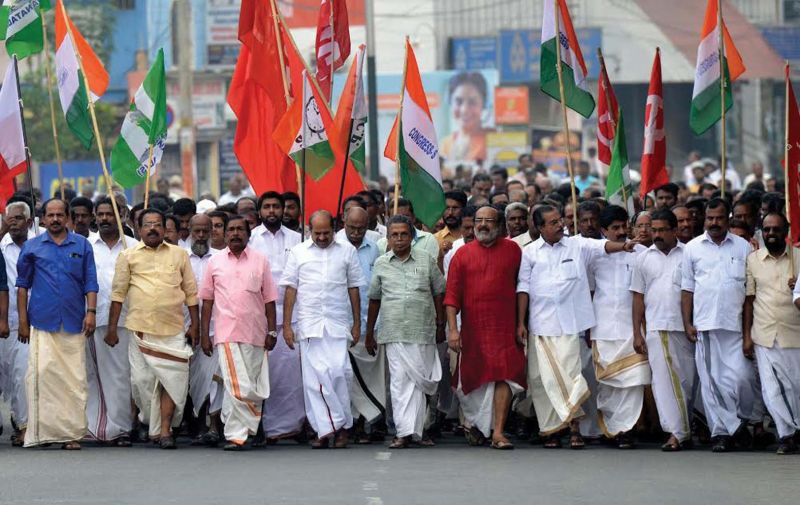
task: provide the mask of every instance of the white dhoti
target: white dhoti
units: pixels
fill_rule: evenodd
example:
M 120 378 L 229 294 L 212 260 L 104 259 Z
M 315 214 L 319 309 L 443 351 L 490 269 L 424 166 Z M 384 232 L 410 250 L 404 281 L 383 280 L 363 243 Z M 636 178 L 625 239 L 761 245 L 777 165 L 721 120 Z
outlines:
M 397 437 L 404 437 L 414 435 L 421 437 L 423 432 L 427 402 L 426 395 L 432 395 L 436 393 L 439 382 L 442 377 L 442 371 L 436 344 L 393 343 L 385 343 L 386 355 L 389 366 L 391 398 L 393 416 Z
M 529 389 L 542 436 L 553 434 L 567 427 L 571 421 L 584 415 L 581 405 L 589 398 L 590 392 L 586 381 L 582 374 L 581 352 L 580 347 L 586 345 L 577 335 L 568 335 L 555 337 L 530 335 L 528 342 L 528 373 Z
M 300 359 L 299 346 L 292 350 L 287 346 L 283 337 L 282 326 L 277 326 L 278 333 L 276 346 L 269 354 L 269 372 L 270 394 L 263 407 L 262 422 L 265 436 L 272 438 L 285 438 L 299 434 L 302 430 L 306 416 L 304 403 L 303 382 Z
M 744 421 L 756 422 L 763 420 L 763 403 L 754 364 L 743 355 L 742 348 L 742 333 L 724 330 L 698 331 L 696 350 L 696 363 L 703 399 L 704 408 L 712 436 L 733 435 Z
M 781 348 L 776 341 L 771 348 L 755 345 L 756 360 L 760 377 L 764 402 L 774 422 L 780 438 L 791 436 L 800 428 L 800 348 Z
M 455 392 L 457 398 L 458 398 L 465 422 L 468 427 L 475 427 L 488 439 L 491 435 L 491 431 L 494 421 L 494 402 L 495 382 L 489 382 L 482 385 L 468 394 L 464 394 L 460 383 Z M 510 387 L 512 396 L 524 390 L 522 386 L 511 381 L 505 381 Z
M 0 339 L 0 389 L 6 401 L 10 407 L 12 418 L 20 430 L 25 429 L 28 421 L 28 411 L 26 391 L 26 372 L 28 367 L 29 345 L 18 341 L 18 330 L 12 330 L 7 339 Z
M 598 387 L 598 382 L 596 378 L 591 347 L 587 346 L 584 336 L 579 334 L 581 364 L 582 366 L 581 373 L 586 381 L 589 391 L 589 396 L 583 403 L 582 408 L 585 414 L 580 418 L 579 428 L 582 435 L 586 437 L 595 438 L 601 437 L 603 433 L 599 423 L 597 403 Z
M 694 402 L 694 394 L 696 387 L 695 344 L 689 341 L 685 333 L 680 331 L 665 331 L 649 330 L 646 334 L 646 342 L 652 377 L 652 389 L 662 430 L 672 435 L 681 442 L 688 440 L 691 435 L 691 413 Z
M 264 347 L 240 343 L 223 343 L 215 346 L 224 385 L 224 397 L 222 401 L 222 420 L 225 426 L 224 433 L 226 440 L 242 445 L 246 442 L 248 435 L 255 435 L 261 420 L 263 401 L 270 396 L 269 371 L 267 353 Z
M 131 332 L 123 327 L 118 329 L 119 343 L 113 348 L 104 342 L 108 327 L 102 326 L 97 328 L 93 337 L 87 340 L 87 372 L 88 394 L 87 411 L 88 429 L 90 436 L 99 441 L 110 441 L 129 434 L 133 427 L 133 415 L 131 403 L 131 377 L 129 355 Z
M 367 423 L 372 423 L 385 413 L 386 401 L 386 360 L 383 346 L 379 346 L 375 356 L 371 356 L 367 351 L 364 342 L 363 336 L 356 346 L 349 348 L 351 366 L 353 371 L 353 377 L 350 394 L 352 414 L 355 418 L 362 416 L 366 419 Z
M 598 422 L 605 435 L 612 438 L 619 434 L 632 430 L 641 415 L 644 395 L 644 386 L 651 383 L 651 373 L 647 356 L 636 353 L 633 347 L 633 335 L 626 340 L 593 340 L 593 353 L 594 369 L 598 384 L 597 395 Z
M 306 415 L 312 428 L 320 439 L 332 434 L 343 428 L 350 428 L 353 423 L 349 392 L 352 373 L 348 351 L 349 341 L 345 338 L 326 338 L 299 339 L 305 402 Z
M 29 358 L 26 380 L 29 418 L 24 443 L 25 447 L 35 446 L 47 443 L 61 443 L 81 440 L 87 433 L 86 407 L 87 395 L 85 352 L 86 338 L 83 334 L 72 334 L 64 332 L 48 332 L 31 326 Z
M 209 405 L 208 413 L 213 414 L 218 413 L 222 407 L 223 395 L 223 388 L 221 384 L 220 359 L 217 355 L 217 349 L 214 345 L 212 355 L 208 356 L 202 352 L 195 352 L 190 360 L 189 371 L 189 395 L 192 400 L 194 417 L 198 417 L 204 404 L 208 401 Z
M 161 436 L 161 397 L 162 391 L 166 392 L 175 405 L 170 427 L 180 426 L 188 392 L 189 372 L 189 361 L 192 355 L 192 350 L 186 341 L 185 334 L 181 333 L 173 336 L 162 336 L 139 333 L 132 335 L 129 351 L 131 370 L 132 396 L 140 412 L 140 420 L 145 423 L 149 423 L 149 436 L 154 439 Z

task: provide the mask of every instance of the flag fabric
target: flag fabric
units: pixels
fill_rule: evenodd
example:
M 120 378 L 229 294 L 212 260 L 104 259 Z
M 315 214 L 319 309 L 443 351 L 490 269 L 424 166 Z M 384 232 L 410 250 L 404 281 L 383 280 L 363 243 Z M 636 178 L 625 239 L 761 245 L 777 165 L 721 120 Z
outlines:
M 592 114 L 596 103 L 587 88 L 587 76 L 588 70 L 582 55 L 565 0 L 545 0 L 541 39 L 540 74 L 540 88 L 543 92 L 556 100 L 561 102 L 557 69 L 557 56 L 556 39 L 560 41 L 560 52 L 562 73 L 566 106 L 587 118 Z M 556 11 L 559 18 L 559 32 L 557 38 L 555 21 Z M 557 6 L 558 10 L 553 9 Z
M 666 140 L 664 126 L 664 116 L 662 82 L 660 52 L 657 48 L 651 72 L 651 76 L 646 104 L 644 134 L 644 144 L 641 162 L 641 173 L 640 194 L 642 198 L 649 192 L 669 182 L 669 175 L 666 168 Z
M 273 138 L 278 144 L 295 162 L 305 173 L 311 176 L 317 182 L 333 167 L 335 159 L 327 132 L 331 130 L 332 121 L 330 114 L 321 102 L 321 98 L 313 88 L 309 75 L 304 71 L 303 76 L 303 91 L 301 96 L 296 98 L 277 126 Z
M 699 135 L 705 132 L 721 119 L 721 101 L 719 29 L 718 23 L 719 19 L 717 7 L 717 0 L 708 0 L 701 36 L 701 40 L 697 52 L 696 71 L 690 113 L 690 127 L 695 134 Z M 724 98 L 726 111 L 733 106 L 732 89 L 732 82 L 744 73 L 745 69 L 742 59 L 723 21 L 722 25 L 724 46 L 723 69 L 726 81 Z
M 346 0 L 321 0 L 316 37 L 316 43 L 317 79 L 325 100 L 330 100 L 331 95 L 332 75 L 337 69 L 341 67 L 349 56 L 351 48 Z
M 42 11 L 52 8 L 49 0 L 0 0 L 0 40 L 6 40 L 6 49 L 9 56 L 16 55 L 18 59 L 23 59 L 32 54 L 41 52 L 44 46 L 43 42 Z
M 786 197 L 789 218 L 791 223 L 791 241 L 797 243 L 800 238 L 800 115 L 792 84 L 789 77 L 790 71 L 788 63 L 785 68 L 785 83 L 788 94 L 788 129 L 786 136 L 788 155 L 784 163 L 786 173 L 788 190 Z
M 57 0 L 55 21 L 56 43 L 56 74 L 59 96 L 68 127 L 75 134 L 86 149 L 90 148 L 94 139 L 94 135 L 88 108 L 89 104 L 87 95 L 86 84 L 88 80 L 89 92 L 94 102 L 103 95 L 108 87 L 109 77 L 101 62 L 69 18 L 61 0 Z M 86 75 L 85 80 L 78 58 L 78 53 Z
M 22 116 L 20 111 L 17 78 L 13 58 L 7 67 L 0 94 L 0 212 L 4 212 L 6 200 L 14 193 L 13 178 L 27 169 L 27 162 L 22 123 Z
M 111 158 L 111 169 L 114 180 L 126 189 L 146 182 L 147 171 L 149 168 L 151 175 L 155 173 L 155 167 L 161 159 L 167 132 L 166 109 L 166 84 L 163 49 L 159 49 L 156 59 L 138 90 L 123 123 L 120 135 L 112 151 Z M 150 146 L 153 146 L 152 164 L 148 165 L 150 158 Z
M 618 120 L 614 138 L 612 157 L 606 184 L 606 198 L 610 204 L 618 205 L 626 208 L 630 215 L 633 215 L 634 211 L 633 195 L 625 136 L 624 123 L 622 113 L 618 110 Z
M 608 167 L 611 163 L 614 138 L 617 120 L 618 103 L 614 91 L 607 74 L 606 68 L 602 64 L 600 80 L 598 84 L 598 96 L 597 113 L 598 117 L 597 140 L 597 154 L 599 162 Z
M 401 107 L 384 154 L 396 161 L 399 166 L 402 195 L 412 202 L 416 217 L 429 228 L 433 228 L 445 210 L 445 202 L 440 169 L 438 140 L 414 52 L 408 40 L 406 40 L 406 69 L 402 92 Z
M 343 149 L 346 149 L 355 168 L 363 173 L 366 169 L 365 140 L 366 126 L 368 115 L 362 75 L 365 47 L 362 43 L 358 48 L 340 99 L 334 120 L 342 141 Z

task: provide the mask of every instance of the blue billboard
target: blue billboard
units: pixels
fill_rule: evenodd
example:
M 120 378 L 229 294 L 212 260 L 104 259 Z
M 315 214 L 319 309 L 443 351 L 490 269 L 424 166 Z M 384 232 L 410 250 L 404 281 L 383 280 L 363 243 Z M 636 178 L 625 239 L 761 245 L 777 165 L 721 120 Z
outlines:
M 452 68 L 456 70 L 469 71 L 497 68 L 497 38 L 493 36 L 491 37 L 472 37 L 458 38 L 451 38 L 450 55 Z
M 501 30 L 499 38 L 499 62 L 500 82 L 508 83 L 539 82 L 539 70 L 541 35 L 541 30 Z M 602 46 L 602 28 L 584 28 L 575 30 L 587 68 L 589 80 L 597 80 L 599 76 L 599 62 L 596 49 Z
M 105 193 L 106 186 L 104 182 L 102 167 L 99 160 L 83 160 L 79 161 L 63 161 L 62 166 L 65 186 L 70 187 L 79 194 L 85 184 L 94 186 L 96 192 Z M 39 168 L 39 186 L 45 199 L 56 195 L 59 187 L 58 170 L 56 163 L 42 163 Z M 131 189 L 126 189 L 125 194 L 128 202 L 132 204 L 133 193 Z

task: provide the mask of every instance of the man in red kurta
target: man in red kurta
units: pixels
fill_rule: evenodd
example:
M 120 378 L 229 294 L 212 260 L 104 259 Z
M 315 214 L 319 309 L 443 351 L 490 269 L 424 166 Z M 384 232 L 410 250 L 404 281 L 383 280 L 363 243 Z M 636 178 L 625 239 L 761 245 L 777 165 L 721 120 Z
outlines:
M 526 383 L 524 345 L 516 336 L 516 281 L 522 253 L 516 243 L 500 236 L 504 218 L 503 213 L 492 207 L 486 206 L 478 210 L 475 217 L 475 240 L 458 250 L 450 265 L 444 302 L 450 327 L 448 343 L 452 350 L 459 353 L 459 360 L 453 379 L 465 418 L 471 426 L 467 434 L 470 445 L 480 445 L 491 435 L 492 447 L 499 449 L 514 449 L 503 433 L 507 415 L 513 394 L 523 390 Z M 458 327 L 456 315 L 461 312 L 461 332 Z

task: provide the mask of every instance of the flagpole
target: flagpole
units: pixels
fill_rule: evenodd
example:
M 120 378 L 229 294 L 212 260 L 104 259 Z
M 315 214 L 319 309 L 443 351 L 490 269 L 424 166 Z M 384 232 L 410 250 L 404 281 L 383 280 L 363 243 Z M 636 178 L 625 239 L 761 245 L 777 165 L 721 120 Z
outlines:
M 349 126 L 347 138 L 347 142 L 346 151 L 344 155 L 343 170 L 337 203 L 337 217 L 341 219 L 341 208 L 346 177 L 347 169 L 348 162 L 350 158 L 350 138 L 352 134 L 354 124 L 354 120 L 351 112 L 351 117 L 349 122 Z
M 397 147 L 395 163 L 395 174 L 394 193 L 393 216 L 398 213 L 400 185 L 400 155 L 402 128 L 402 114 L 407 74 L 409 37 L 406 35 L 404 48 L 405 53 L 400 99 L 400 105 L 397 118 Z
M 144 209 L 148 208 L 149 199 L 150 183 L 150 173 L 152 169 L 153 159 L 153 155 L 154 147 L 151 143 L 148 147 L 148 160 L 146 168 L 145 192 L 144 197 Z
M 574 174 L 571 157 L 570 142 L 570 136 L 564 86 L 563 79 L 561 57 L 559 10 L 558 0 L 553 0 L 554 6 L 555 30 L 556 38 L 555 42 L 556 50 L 556 62 L 560 96 L 566 144 L 565 148 L 566 152 L 567 165 L 570 181 L 573 210 L 574 232 L 578 233 L 578 207 Z
M 790 167 L 789 162 L 790 141 L 789 128 L 790 96 L 789 89 L 790 91 L 791 82 L 789 78 L 790 74 L 790 68 L 788 60 L 785 63 L 785 124 L 784 161 L 785 175 L 784 173 L 785 216 L 788 226 L 789 248 L 790 270 L 791 278 L 796 276 L 794 260 L 794 240 L 792 236 L 790 207 L 791 205 L 789 198 L 789 170 L 796 170 L 796 167 Z
M 335 54 L 334 50 L 335 46 L 335 38 L 334 15 L 334 6 L 333 4 L 334 0 L 329 0 L 330 4 L 329 17 L 329 22 L 331 33 L 331 48 L 330 57 L 331 61 L 330 68 L 330 84 L 329 104 L 332 110 L 333 104 L 333 94 L 334 74 Z
M 597 47 L 597 53 L 601 69 L 601 86 L 603 87 L 607 110 L 609 115 L 609 122 L 613 131 L 616 133 L 616 122 L 614 116 L 617 111 L 613 110 L 610 98 L 610 91 L 611 87 L 608 78 L 604 59 L 601 48 Z M 627 194 L 625 181 L 623 176 L 621 189 L 623 198 L 623 206 L 628 210 Z M 573 213 L 577 213 L 577 209 L 575 209 Z M 612 157 L 613 155 L 613 148 L 612 150 Z
M 718 20 L 719 44 L 720 85 L 721 111 L 721 180 L 721 196 L 725 199 L 726 187 L 726 117 L 725 94 L 724 55 L 725 57 L 724 42 L 724 35 L 722 9 L 722 0 L 717 0 Z
M 16 55 L 12 55 L 16 82 L 16 87 L 22 132 L 29 184 L 29 188 L 31 199 L 31 208 L 35 208 L 35 196 L 33 190 L 34 186 L 32 172 L 30 151 L 28 143 L 26 127 L 24 117 L 24 107 L 21 93 L 20 80 L 18 68 L 18 61 Z M 33 218 L 35 232 L 38 236 L 38 227 L 35 216 L 32 216 Z M 62 196 L 63 194 L 63 185 L 62 187 Z
M 83 66 L 82 56 L 77 49 L 70 21 L 66 14 L 66 10 L 62 3 L 62 13 L 68 36 L 69 36 L 75 51 L 75 55 L 78 62 L 80 71 L 83 77 L 86 96 L 88 103 L 93 128 L 104 177 L 112 205 L 120 236 L 123 244 L 123 248 L 127 247 L 123 226 L 121 220 L 119 211 L 113 189 L 112 181 L 107 166 L 100 133 L 98 125 L 94 103 L 91 94 L 90 86 L 87 75 Z
M 51 121 L 54 143 L 57 166 L 59 182 L 60 194 L 61 199 L 65 200 L 64 191 L 64 183 L 62 162 L 58 137 L 54 101 L 52 91 L 53 82 L 51 68 L 51 58 L 49 52 L 46 21 L 45 23 L 44 12 L 40 10 L 40 16 L 43 32 L 43 48 L 45 55 L 45 66 Z

